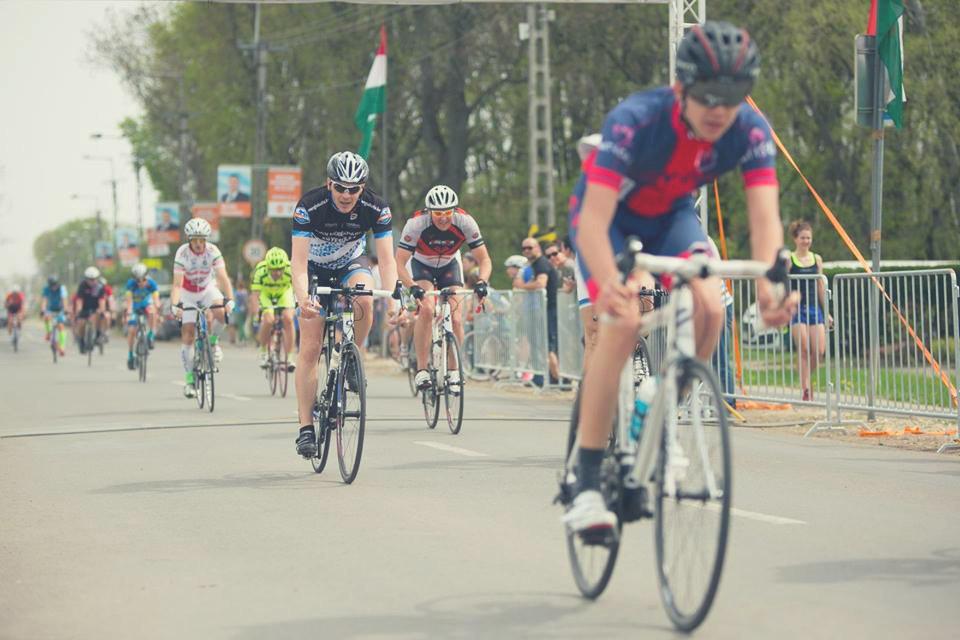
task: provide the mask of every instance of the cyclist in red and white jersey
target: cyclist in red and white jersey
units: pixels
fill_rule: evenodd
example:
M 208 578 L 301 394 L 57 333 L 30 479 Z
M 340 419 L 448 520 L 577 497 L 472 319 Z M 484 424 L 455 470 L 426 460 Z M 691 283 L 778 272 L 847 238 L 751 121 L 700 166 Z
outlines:
M 435 185 L 426 194 L 424 209 L 415 212 L 405 225 L 400 237 L 396 257 L 398 275 L 402 283 L 411 290 L 413 297 L 420 301 L 425 312 L 419 313 L 414 328 L 414 340 L 417 356 L 418 369 L 414 384 L 422 388 L 430 385 L 430 378 L 425 368 L 428 357 L 434 304 L 434 299 L 424 297 L 425 291 L 463 285 L 462 265 L 458 259 L 460 248 L 466 243 L 479 263 L 479 279 L 473 287 L 476 296 L 481 299 L 487 295 L 487 284 L 492 268 L 492 263 L 476 221 L 468 212 L 458 206 L 458 197 L 454 190 L 445 185 Z M 462 314 L 452 313 L 454 332 L 461 344 L 463 340 Z M 410 259 L 410 270 L 406 267 Z
M 181 358 L 185 373 L 184 395 L 191 398 L 195 392 L 193 374 L 193 349 L 198 311 L 182 309 L 201 305 L 206 308 L 223 304 L 224 307 L 211 310 L 213 319 L 209 340 L 216 363 L 222 362 L 222 352 L 219 340 L 225 326 L 225 313 L 229 314 L 233 308 L 233 290 L 221 252 L 217 246 L 207 241 L 212 230 L 208 222 L 201 218 L 193 218 L 184 225 L 184 234 L 189 242 L 180 246 L 175 255 L 170 301 L 176 314 L 182 318 L 182 335 Z

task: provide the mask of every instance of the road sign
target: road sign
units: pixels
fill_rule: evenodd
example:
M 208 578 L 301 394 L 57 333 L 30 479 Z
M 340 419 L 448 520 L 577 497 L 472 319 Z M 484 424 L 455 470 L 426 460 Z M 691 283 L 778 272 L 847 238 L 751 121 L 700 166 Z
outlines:
M 267 250 L 266 242 L 258 239 L 250 239 L 243 244 L 242 254 L 244 258 L 252 267 L 263 259 Z

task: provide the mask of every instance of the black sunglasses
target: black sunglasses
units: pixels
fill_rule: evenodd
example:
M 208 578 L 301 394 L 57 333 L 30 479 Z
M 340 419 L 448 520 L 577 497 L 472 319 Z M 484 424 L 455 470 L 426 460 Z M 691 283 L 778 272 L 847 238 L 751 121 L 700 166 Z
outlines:
M 339 193 L 357 194 L 363 187 L 362 185 L 350 186 L 346 186 L 336 182 L 332 182 L 333 188 Z
M 692 99 L 709 108 L 720 106 L 734 107 L 740 104 L 746 98 L 753 86 L 753 80 L 740 80 L 734 81 L 714 80 L 694 83 L 687 88 L 687 93 Z
M 548 252 L 544 254 L 546 257 L 551 258 L 560 254 L 559 253 L 558 251 L 553 251 L 555 252 Z

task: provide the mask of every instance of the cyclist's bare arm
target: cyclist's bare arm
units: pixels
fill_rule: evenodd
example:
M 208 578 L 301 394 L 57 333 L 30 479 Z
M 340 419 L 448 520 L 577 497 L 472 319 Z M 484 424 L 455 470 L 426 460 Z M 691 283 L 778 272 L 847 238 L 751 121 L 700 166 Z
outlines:
M 233 299 L 233 290 L 231 281 L 227 272 L 225 264 L 221 264 L 214 272 L 216 281 L 220 290 L 227 299 Z
M 378 267 L 381 278 L 381 282 L 384 289 L 388 289 L 392 288 L 397 279 L 397 273 L 398 271 L 394 256 L 393 242 L 391 236 L 386 236 L 379 238 L 375 238 L 375 247 L 378 258 Z
M 292 284 L 296 300 L 305 319 L 311 319 L 317 315 L 319 308 L 317 301 L 310 296 L 308 290 L 309 285 L 308 268 L 309 253 L 311 241 L 309 237 L 294 236 L 292 240 L 291 255 L 291 266 Z
M 596 313 L 617 316 L 630 314 L 636 303 L 628 287 L 622 284 L 609 239 L 609 230 L 616 210 L 618 199 L 618 192 L 610 187 L 593 183 L 587 183 L 580 220 L 580 229 L 577 241 L 578 250 L 589 268 L 593 279 L 599 288 L 599 294 L 596 303 Z
M 396 252 L 396 267 L 399 279 L 405 287 L 411 287 L 415 282 L 406 267 L 407 263 L 413 254 L 408 250 L 403 248 L 398 248 Z
M 181 289 L 183 283 L 184 275 L 182 272 L 174 272 L 172 282 L 170 297 L 171 304 L 175 309 L 180 302 Z
M 486 245 L 482 245 L 471 250 L 478 263 L 479 269 L 479 279 L 485 282 L 488 282 L 492 271 L 492 261 L 488 251 Z

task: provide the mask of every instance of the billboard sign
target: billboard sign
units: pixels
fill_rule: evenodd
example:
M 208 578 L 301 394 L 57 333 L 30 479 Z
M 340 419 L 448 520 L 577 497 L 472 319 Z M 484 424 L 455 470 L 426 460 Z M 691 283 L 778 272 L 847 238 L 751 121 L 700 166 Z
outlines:
M 162 202 L 155 205 L 155 223 L 152 229 L 148 233 L 148 244 L 175 243 L 179 242 L 180 238 L 180 207 L 178 202 Z
M 217 176 L 217 200 L 220 206 L 220 217 L 245 218 L 251 217 L 251 192 L 252 182 L 250 165 L 219 165 Z
M 220 205 L 216 202 L 197 202 L 191 208 L 192 217 L 205 219 L 210 224 L 212 232 L 210 238 L 210 242 L 218 242 L 220 238 L 219 230 L 220 216 Z
M 101 269 L 108 269 L 113 267 L 115 258 L 114 253 L 114 246 L 112 242 L 108 241 L 96 241 L 94 247 L 95 265 Z
M 267 213 L 268 217 L 281 218 L 292 218 L 294 209 L 301 196 L 302 174 L 300 167 L 290 166 L 278 166 L 268 168 L 267 177 L 268 192 Z
M 136 230 L 128 227 L 117 227 L 115 234 L 117 250 L 121 266 L 130 267 L 134 265 L 139 261 L 140 253 Z

